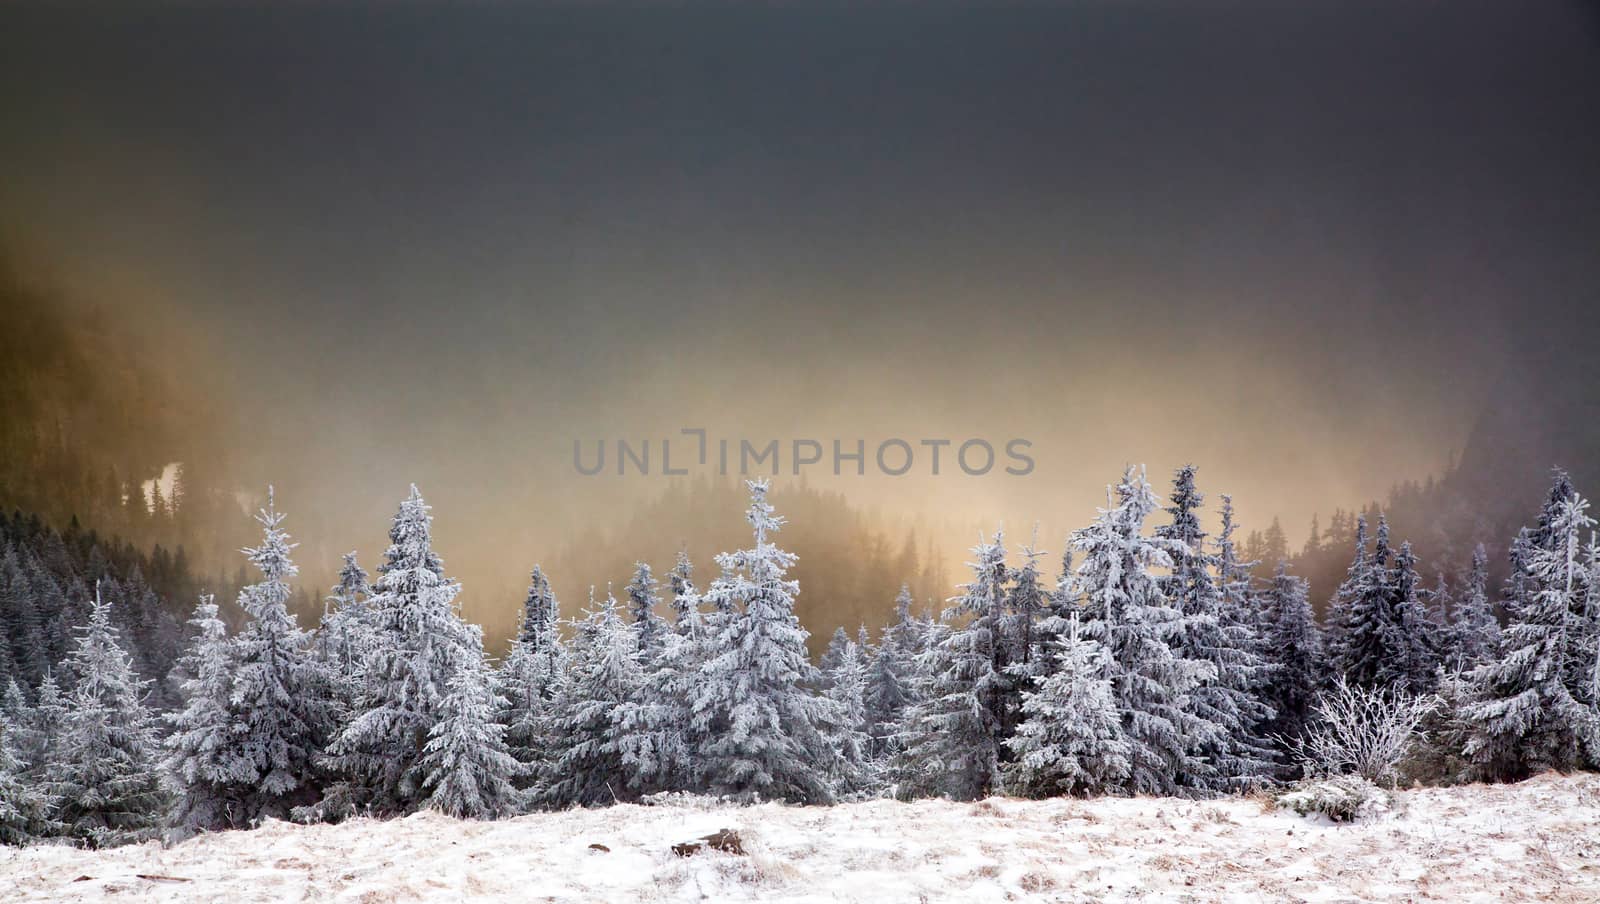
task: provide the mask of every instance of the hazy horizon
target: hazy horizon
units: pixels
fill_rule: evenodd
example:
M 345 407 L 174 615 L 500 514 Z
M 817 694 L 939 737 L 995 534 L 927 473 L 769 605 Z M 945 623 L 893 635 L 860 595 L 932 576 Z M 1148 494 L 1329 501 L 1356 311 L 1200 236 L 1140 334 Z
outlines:
M 1279 519 L 1297 544 L 1313 515 L 1381 499 L 1392 485 L 1441 473 L 1479 418 L 1547 390 L 1550 360 L 1595 339 L 1600 78 L 1594 10 L 1580 5 L 1328 4 L 1216 8 L 1079 4 L 982 11 L 954 4 L 827 11 L 800 8 L 656 10 L 478 7 L 447 18 L 425 7 L 219 5 L 208 9 L 14 6 L 0 44 L 0 150 L 12 169 L 0 216 L 23 273 L 171 332 L 143 350 L 180 374 L 186 390 L 220 411 L 214 436 L 241 491 L 275 484 L 314 575 L 354 546 L 371 562 L 396 504 L 414 481 L 436 508 L 442 553 L 468 595 L 495 601 L 580 536 L 624 522 L 666 489 L 665 477 L 576 474 L 571 443 L 671 438 L 691 426 L 737 440 L 865 440 L 869 476 L 806 474 L 894 533 L 918 523 L 942 542 L 1002 524 L 1017 541 L 1039 524 L 1045 549 L 1088 520 L 1125 464 L 1145 463 L 1155 484 L 1193 462 L 1212 506 L 1231 492 L 1246 531 Z M 872 475 L 872 446 L 888 437 L 1032 441 L 1030 475 Z

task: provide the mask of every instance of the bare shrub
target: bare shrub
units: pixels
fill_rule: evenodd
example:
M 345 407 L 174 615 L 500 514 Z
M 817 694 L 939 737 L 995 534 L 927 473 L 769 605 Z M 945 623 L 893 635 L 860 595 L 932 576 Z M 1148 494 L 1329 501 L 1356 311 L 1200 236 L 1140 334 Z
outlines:
M 1375 784 L 1392 786 L 1400 763 L 1418 736 L 1418 725 L 1440 702 L 1434 695 L 1413 695 L 1401 689 L 1368 689 L 1351 686 L 1341 677 L 1331 690 L 1319 693 L 1313 706 L 1314 720 L 1304 735 L 1291 741 L 1291 753 L 1308 778 L 1354 774 Z

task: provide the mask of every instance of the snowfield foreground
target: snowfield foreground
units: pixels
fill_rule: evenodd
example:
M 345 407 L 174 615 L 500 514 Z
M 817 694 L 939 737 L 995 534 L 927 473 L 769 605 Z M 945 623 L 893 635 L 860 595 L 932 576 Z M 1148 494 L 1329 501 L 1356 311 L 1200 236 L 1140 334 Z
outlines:
M 210 835 L 166 850 L 154 843 L 97 853 L 56 848 L 0 849 L 0 897 L 7 901 L 460 901 L 1064 901 L 1107 900 L 1240 901 L 1600 901 L 1600 775 L 1544 776 L 1516 785 L 1422 790 L 1398 794 L 1392 813 L 1358 825 L 1334 825 L 1266 809 L 1261 801 L 1236 799 L 1202 802 L 1157 798 L 1030 801 L 995 799 L 974 803 L 877 801 L 829 808 L 638 806 L 532 815 L 494 823 L 463 822 L 427 812 L 391 822 L 359 821 L 337 826 L 274 823 L 255 831 Z M 723 828 L 737 830 L 747 853 L 706 852 L 677 857 L 671 846 Z

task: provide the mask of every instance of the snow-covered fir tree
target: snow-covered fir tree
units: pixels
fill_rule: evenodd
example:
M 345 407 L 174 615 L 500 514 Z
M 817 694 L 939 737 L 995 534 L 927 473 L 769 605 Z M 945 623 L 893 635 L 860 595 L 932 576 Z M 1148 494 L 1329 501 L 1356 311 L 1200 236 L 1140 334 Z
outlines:
M 1289 573 L 1287 563 L 1279 562 L 1270 584 L 1259 597 L 1263 625 L 1268 626 L 1262 647 L 1268 658 L 1272 680 L 1264 686 L 1274 715 L 1261 726 L 1265 736 L 1292 739 L 1302 734 L 1311 716 L 1311 708 L 1318 691 L 1324 684 L 1324 656 L 1320 631 L 1310 604 L 1308 586 L 1305 580 Z
M 840 626 L 835 628 L 819 660 L 818 665 L 825 687 L 843 658 L 844 650 L 853 642 L 844 627 Z
M 504 737 L 509 750 L 521 765 L 515 782 L 525 790 L 549 769 L 548 754 L 554 743 L 554 701 L 559 695 L 566 677 L 567 651 L 559 630 L 559 603 L 540 567 L 535 565 L 516 636 L 501 667 L 494 676 L 494 689 L 503 704 L 496 717 L 505 730 Z
M 1017 758 L 1006 767 L 1007 786 L 1016 794 L 1044 797 L 1064 794 L 1084 796 L 1111 793 L 1123 787 L 1129 776 L 1131 747 L 1125 735 L 1107 672 L 1104 650 L 1096 643 L 1081 637 L 1076 613 L 1071 613 L 1065 637 L 1052 641 L 1053 667 L 1036 690 L 1025 693 L 1022 704 L 1023 719 L 1016 734 L 1006 742 Z
M 1175 556 L 1185 555 L 1179 543 L 1144 535 L 1144 523 L 1160 505 L 1142 470 L 1129 467 L 1094 524 L 1073 533 L 1070 543 L 1082 558 L 1073 583 L 1082 600 L 1082 635 L 1106 649 L 1106 672 L 1129 748 L 1129 771 L 1121 789 L 1130 793 L 1175 794 L 1184 786 L 1195 787 L 1212 770 L 1193 755 L 1194 739 L 1216 737 L 1219 729 L 1190 712 L 1187 696 L 1201 683 L 1217 677 L 1214 665 L 1178 654 L 1187 619 L 1163 594 L 1154 572 L 1172 568 Z
M 668 629 L 658 612 L 660 601 L 657 582 L 648 563 L 636 562 L 634 575 L 625 589 L 629 614 L 637 634 L 642 666 L 652 669 L 664 636 Z
M 144 702 L 148 685 L 139 679 L 111 621 L 111 604 L 97 592 L 87 624 L 79 629 L 65 667 L 72 681 L 53 758 L 47 768 L 45 790 L 51 800 L 51 818 L 60 823 L 63 836 L 86 847 L 106 847 L 153 838 L 161 821 L 165 802 L 155 758 L 157 744 L 154 722 Z
M 891 747 L 904 713 L 913 700 L 911 690 L 913 659 L 918 653 L 920 624 L 911 612 L 912 596 L 908 585 L 902 584 L 894 602 L 895 620 L 883 629 L 880 642 L 868 673 L 865 702 L 874 758 L 884 760 L 892 754 Z
M 936 643 L 917 657 L 917 667 L 923 674 L 916 705 L 907 712 L 901 761 L 913 771 L 899 776 L 905 793 L 947 796 L 960 801 L 981 798 L 999 786 L 1001 693 L 1005 686 L 995 672 L 994 646 L 999 627 L 1006 572 L 1004 547 L 997 532 L 994 542 L 981 542 L 973 550 L 973 580 L 963 586 L 966 592 L 952 600 Z
M 27 764 L 20 757 L 19 726 L 27 713 L 15 714 L 8 712 L 0 717 L 0 845 L 24 846 L 51 831 L 48 822 L 48 801 L 42 790 L 29 781 L 26 772 Z
M 624 762 L 631 752 L 635 756 L 632 711 L 645 677 L 639 662 L 638 634 L 621 619 L 615 598 L 609 591 L 603 604 L 596 605 L 591 591 L 588 610 L 576 628 L 571 671 L 554 706 L 556 731 L 548 773 L 540 783 L 539 801 L 547 806 L 598 805 L 634 798 L 640 782 L 636 769 Z
M 1038 627 L 1050 611 L 1050 595 L 1043 584 L 1039 561 L 1045 553 L 1038 549 L 1036 530 L 1034 539 L 1020 549 L 1020 565 L 1008 569 L 1005 602 L 999 637 L 1003 650 L 1000 658 L 1006 670 L 1006 684 L 999 713 L 1001 719 L 1000 738 L 1010 737 L 1022 717 L 1021 708 L 1022 694 L 1036 688 L 1041 677 L 1050 671 L 1049 654 L 1041 647 Z
M 769 539 L 785 523 L 767 500 L 767 480 L 746 481 L 752 498 L 746 517 L 753 531 L 754 547 L 717 556 L 723 572 L 705 594 L 719 614 L 712 622 L 714 653 L 703 665 L 693 700 L 694 719 L 691 727 L 699 740 L 695 756 L 705 788 L 712 793 L 740 798 L 782 799 L 799 802 L 826 803 L 834 796 L 826 777 L 837 773 L 836 755 L 823 730 L 834 718 L 832 703 L 810 691 L 820 679 L 806 649 L 808 634 L 793 612 L 798 583 L 785 575 L 796 559 Z
M 1513 553 L 1512 599 L 1516 601 L 1501 639 L 1498 654 L 1470 673 L 1470 698 L 1465 713 L 1469 726 L 1464 752 L 1482 776 L 1496 780 L 1519 779 L 1542 770 L 1600 766 L 1600 714 L 1595 693 L 1596 613 L 1591 603 L 1590 569 L 1582 558 L 1582 535 L 1596 524 L 1587 514 L 1588 503 L 1561 476 L 1535 530 L 1522 532 L 1526 545 Z
M 315 639 L 315 650 L 332 685 L 333 702 L 341 719 L 354 705 L 362 661 L 372 642 L 375 618 L 369 600 L 372 592 L 366 571 L 359 564 L 356 551 L 345 553 L 337 582 L 325 599 L 324 612 Z
M 30 732 L 33 716 L 32 709 L 15 676 L 7 676 L 4 691 L 0 696 L 0 719 L 6 719 L 15 732 Z M 15 744 L 20 744 L 20 734 L 14 734 L 11 741 Z
M 1355 554 L 1345 580 L 1330 606 L 1329 651 L 1335 667 L 1350 684 L 1364 688 L 1407 687 L 1413 692 L 1427 692 L 1432 686 L 1436 662 L 1428 640 L 1429 622 L 1419 590 L 1416 561 L 1406 543 L 1397 554 L 1390 546 L 1388 519 L 1381 515 L 1371 553 L 1366 548 L 1366 520 L 1364 515 L 1358 523 Z
M 431 546 L 431 511 L 414 484 L 408 497 L 401 503 L 390 531 L 390 543 L 371 599 L 375 628 L 371 646 L 363 658 L 356 697 L 350 717 L 329 743 L 324 763 L 340 776 L 319 804 L 298 814 L 304 818 L 339 819 L 358 811 L 390 816 L 415 811 L 427 796 L 421 762 L 427 738 L 443 714 L 443 699 L 454 671 L 475 654 L 474 638 L 454 607 L 460 585 L 444 576 L 442 562 Z
M 633 783 L 632 790 L 643 793 L 694 788 L 698 782 L 692 752 L 703 739 L 695 735 L 691 705 L 704 663 L 712 656 L 711 639 L 704 626 L 686 555 L 681 555 L 670 580 L 675 616 L 672 627 L 658 631 L 652 644 L 654 655 L 640 657 L 643 682 L 631 706 L 625 710 L 622 727 L 624 761 Z M 640 634 L 640 644 L 647 642 Z
M 1416 556 L 1409 541 L 1403 543 L 1395 555 L 1393 573 L 1388 583 L 1393 593 L 1392 610 L 1398 625 L 1398 636 L 1393 646 L 1396 658 L 1391 664 L 1388 673 L 1390 681 L 1402 681 L 1415 693 L 1431 693 L 1437 682 L 1437 670 L 1441 660 L 1440 653 L 1444 645 L 1443 626 L 1432 617 L 1428 591 L 1422 589 Z
M 1204 497 L 1196 488 L 1194 465 L 1178 469 L 1168 511 L 1172 522 L 1154 530 L 1155 536 L 1170 543 L 1173 562 L 1169 573 L 1158 580 L 1164 594 L 1184 617 L 1184 628 L 1176 637 L 1175 653 L 1182 658 L 1211 664 L 1213 674 L 1190 692 L 1187 709 L 1211 729 L 1192 738 L 1194 758 L 1205 762 L 1207 769 L 1190 773 L 1185 780 L 1206 791 L 1240 791 L 1263 783 L 1275 769 L 1270 743 L 1254 732 L 1273 715 L 1271 707 L 1257 696 L 1265 667 L 1249 610 L 1224 611 L 1222 595 L 1213 574 L 1219 559 L 1208 550 L 1199 515 Z
M 27 772 L 30 781 L 41 786 L 47 781 L 50 764 L 56 761 L 68 704 L 52 669 L 47 671 L 38 689 L 37 703 L 32 709 L 31 731 L 22 736 L 24 745 L 22 756 L 28 765 Z
M 1474 549 L 1468 569 L 1462 577 L 1461 586 L 1450 612 L 1450 641 L 1446 669 L 1452 672 L 1470 670 L 1480 664 L 1495 652 L 1500 639 L 1500 626 L 1493 612 L 1488 592 L 1488 556 L 1481 542 Z
M 835 793 L 840 797 L 852 797 L 873 791 L 879 782 L 879 764 L 873 754 L 869 720 L 865 699 L 868 663 L 863 659 L 861 648 L 855 641 L 849 641 L 840 653 L 839 661 L 827 678 L 827 695 L 836 710 L 835 719 L 830 726 L 829 738 L 837 754 L 838 773 L 833 777 Z
M 239 603 L 248 619 L 229 644 L 232 673 L 231 706 L 236 723 L 231 732 L 230 770 L 238 783 L 231 796 L 239 818 L 252 823 L 262 818 L 287 818 L 292 807 L 314 802 L 320 784 L 315 765 L 332 725 L 332 701 L 328 696 L 330 685 L 322 666 L 310 653 L 309 640 L 287 608 L 292 591 L 288 581 L 299 572 L 289 556 L 294 547 L 282 526 L 285 516 L 276 510 L 270 487 L 266 507 L 255 516 L 264 529 L 261 545 L 243 551 L 263 579 L 240 590 Z
M 448 678 L 438 720 L 430 728 L 420 765 L 427 794 L 426 805 L 453 817 L 473 819 L 492 819 L 515 813 L 522 805 L 522 796 L 512 782 L 524 767 L 510 754 L 504 739 L 504 727 L 495 720 L 495 713 L 506 705 L 490 688 L 488 667 L 482 654 L 481 633 L 474 625 L 467 631 L 476 649 L 469 649 Z
M 235 719 L 233 705 L 234 653 L 213 597 L 206 595 L 201 598 L 189 623 L 194 635 L 191 646 L 177 666 L 187 676 L 181 687 L 185 702 L 183 709 L 165 716 L 170 732 L 164 741 L 163 778 L 174 799 L 170 835 L 177 840 L 200 832 L 247 827 L 251 818 L 247 798 L 254 770 L 238 750 L 243 723 Z

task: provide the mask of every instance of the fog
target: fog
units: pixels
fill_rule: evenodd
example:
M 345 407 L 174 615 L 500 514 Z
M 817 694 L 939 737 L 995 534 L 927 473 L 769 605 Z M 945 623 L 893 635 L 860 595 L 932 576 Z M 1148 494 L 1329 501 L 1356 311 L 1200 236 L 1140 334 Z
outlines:
M 1485 411 L 1568 390 L 1548 360 L 1591 345 L 1600 229 L 1597 29 L 1589 7 L 1332 3 L 1199 9 L 1089 4 L 988 11 L 940 5 L 835 13 L 802 8 L 612 11 L 557 5 L 542 9 L 324 6 L 109 9 L 9 6 L 0 43 L 0 152 L 11 172 L 0 210 L 18 259 L 70 295 L 171 325 L 147 349 L 220 414 L 208 426 L 240 491 L 277 486 L 309 580 L 323 581 L 344 549 L 380 553 L 388 518 L 412 481 L 435 506 L 440 549 L 477 618 L 507 619 L 534 561 L 586 561 L 574 545 L 605 543 L 672 485 L 662 473 L 582 475 L 572 444 L 685 440 L 682 429 L 784 450 L 775 485 L 792 482 L 791 441 L 866 443 L 866 475 L 807 467 L 805 486 L 839 493 L 894 546 L 915 526 L 955 571 L 979 530 L 1000 526 L 1057 554 L 1065 532 L 1086 522 L 1126 463 L 1146 463 L 1157 478 L 1193 461 L 1207 493 L 1232 492 L 1247 529 L 1279 517 L 1297 539 L 1313 513 L 1381 497 L 1393 482 L 1441 473 Z M 931 473 L 920 440 L 979 438 L 1002 453 L 989 474 Z M 872 454 L 888 438 L 903 438 L 919 455 L 906 476 L 883 475 Z M 573 564 L 586 574 L 553 575 L 565 598 L 626 574 Z M 1031 472 L 1006 474 L 1005 443 L 1026 439 Z M 667 519 L 661 545 L 706 531 Z M 634 552 L 605 549 L 587 562 L 630 561 Z

